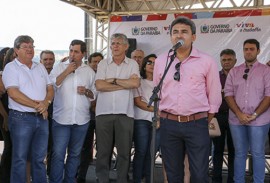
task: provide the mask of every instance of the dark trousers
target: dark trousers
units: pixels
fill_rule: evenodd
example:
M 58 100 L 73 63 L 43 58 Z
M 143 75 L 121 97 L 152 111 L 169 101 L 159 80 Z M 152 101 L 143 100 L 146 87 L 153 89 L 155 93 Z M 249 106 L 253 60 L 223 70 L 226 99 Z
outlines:
M 189 122 L 179 122 L 172 120 L 161 118 L 161 124 L 160 128 L 161 138 L 161 147 L 162 157 L 165 166 L 165 170 L 167 174 L 167 179 L 169 183 L 184 183 L 184 165 L 185 151 L 188 156 L 192 183 L 208 183 L 208 162 L 209 164 L 210 139 L 208 129 L 208 123 L 207 118 L 204 118 L 197 120 Z
M 51 174 L 50 173 L 51 162 L 52 152 L 53 143 L 52 136 L 52 116 L 50 116 L 48 117 L 49 133 L 48 143 L 47 154 L 46 160 L 47 164 L 47 175 Z
M 223 159 L 225 144 L 225 143 L 227 139 L 228 159 L 228 177 L 227 182 L 229 183 L 233 183 L 234 167 L 234 153 L 235 155 L 233 143 L 229 126 L 228 119 L 228 113 L 217 113 L 216 117 L 218 121 L 221 132 L 221 136 L 213 138 L 214 149 L 213 158 L 213 168 L 214 166 L 213 173 L 213 177 L 212 179 L 214 183 L 222 183 L 222 171 Z
M 149 183 L 150 181 L 151 169 L 151 150 L 152 132 L 153 128 L 152 127 L 152 122 L 145 120 L 135 120 L 134 123 L 134 134 L 133 139 L 134 137 L 134 142 L 135 152 L 133 162 L 133 182 L 136 183 L 141 183 L 142 181 L 143 175 L 145 179 L 145 183 Z M 156 130 L 155 147 L 155 153 L 159 150 L 160 142 L 160 138 L 159 129 Z
M 90 122 L 86 136 L 84 142 L 83 147 L 81 153 L 80 165 L 78 170 L 78 174 L 77 177 L 78 181 L 85 181 L 86 177 L 86 176 L 90 162 L 94 161 L 93 160 L 93 152 L 94 140 L 95 122 L 96 124 L 95 120 L 90 120 Z
M 0 182 L 3 183 L 10 183 L 11 164 L 12 150 L 12 144 L 10 136 L 10 132 L 5 130 L 3 127 L 3 121 L 1 116 L 0 126 L 1 131 L 4 141 L 4 146 L 3 153 L 1 158 L 0 169 Z
M 127 116 L 123 114 L 109 114 L 107 115 L 101 115 L 96 117 L 96 125 L 97 147 L 98 151 L 97 152 L 96 171 L 96 175 L 100 183 L 109 183 L 109 164 L 112 152 L 113 140 L 115 140 L 115 145 L 117 149 L 117 168 L 116 166 L 117 172 L 117 183 L 127 183 L 128 172 L 129 168 L 130 157 L 130 153 L 132 145 L 133 129 L 134 119 Z

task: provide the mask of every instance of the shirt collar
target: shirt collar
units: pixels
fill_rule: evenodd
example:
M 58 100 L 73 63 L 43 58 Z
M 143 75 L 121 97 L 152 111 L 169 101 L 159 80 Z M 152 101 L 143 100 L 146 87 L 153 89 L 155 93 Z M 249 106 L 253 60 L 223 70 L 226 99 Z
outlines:
M 16 58 L 15 57 L 14 63 L 15 61 L 17 65 L 18 64 L 20 66 L 26 66 L 26 65 L 22 63 Z M 32 61 L 32 64 L 31 69 L 37 66 L 39 64 L 37 63 Z
M 113 63 L 113 59 L 111 55 L 110 57 L 111 58 L 107 60 L 108 65 L 109 64 Z M 123 63 L 124 61 L 127 65 L 129 62 L 129 61 L 127 57 L 125 56 Z
M 191 50 L 192 49 L 190 54 L 188 58 L 193 57 L 193 58 L 196 57 L 200 57 L 200 54 L 198 50 L 193 46 L 192 46 Z M 173 52 L 169 54 L 169 57 L 173 54 L 175 53 Z M 187 60 L 187 59 L 186 58 L 186 60 Z
M 252 68 L 255 67 L 261 63 L 257 60 L 252 64 Z M 242 64 L 244 68 L 245 66 L 246 68 L 246 62 L 245 62 Z

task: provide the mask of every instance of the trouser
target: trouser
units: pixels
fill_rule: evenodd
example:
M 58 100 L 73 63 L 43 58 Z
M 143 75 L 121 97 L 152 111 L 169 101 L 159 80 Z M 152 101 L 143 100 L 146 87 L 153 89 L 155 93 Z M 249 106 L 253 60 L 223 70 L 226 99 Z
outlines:
M 130 153 L 132 145 L 133 127 L 134 119 L 127 116 L 123 114 L 110 114 L 106 115 L 101 115 L 96 117 L 96 125 L 97 147 L 98 151 L 97 152 L 96 171 L 96 175 L 100 183 L 109 183 L 109 163 L 111 155 L 113 143 L 113 140 L 115 140 L 115 145 L 117 149 L 117 168 L 116 166 L 117 172 L 117 183 L 124 183 L 128 182 L 127 177 L 128 177 L 128 173 L 130 158 Z

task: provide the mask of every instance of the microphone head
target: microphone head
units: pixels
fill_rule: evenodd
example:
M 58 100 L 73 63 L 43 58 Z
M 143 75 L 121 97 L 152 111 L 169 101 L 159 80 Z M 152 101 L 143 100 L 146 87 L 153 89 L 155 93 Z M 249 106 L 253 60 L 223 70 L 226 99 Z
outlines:
M 179 47 L 183 46 L 184 42 L 184 40 L 180 39 L 173 47 L 173 49 L 174 51 L 178 49 Z

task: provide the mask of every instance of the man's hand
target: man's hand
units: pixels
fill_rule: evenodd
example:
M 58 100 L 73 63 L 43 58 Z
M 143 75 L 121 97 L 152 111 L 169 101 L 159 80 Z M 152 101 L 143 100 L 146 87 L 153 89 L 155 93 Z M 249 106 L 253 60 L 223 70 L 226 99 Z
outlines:
M 49 104 L 47 101 L 43 100 L 44 101 L 36 101 L 37 103 L 36 108 L 35 106 L 36 111 L 40 113 L 41 114 L 42 114 L 46 111 L 47 111 Z
M 42 113 L 43 118 L 44 120 L 48 119 L 48 112 L 46 111 Z
M 132 74 L 130 77 L 130 79 L 138 79 L 140 77 L 136 74 Z
M 80 95 L 85 95 L 86 91 L 86 87 L 84 86 L 77 86 L 77 93 Z
M 75 71 L 77 67 L 75 62 L 71 62 L 66 69 L 66 72 L 69 74 Z
M 253 120 L 254 117 L 252 115 L 246 114 L 241 112 L 241 113 L 237 115 L 238 119 L 239 119 L 240 123 L 244 125 L 249 124 L 249 122 Z

